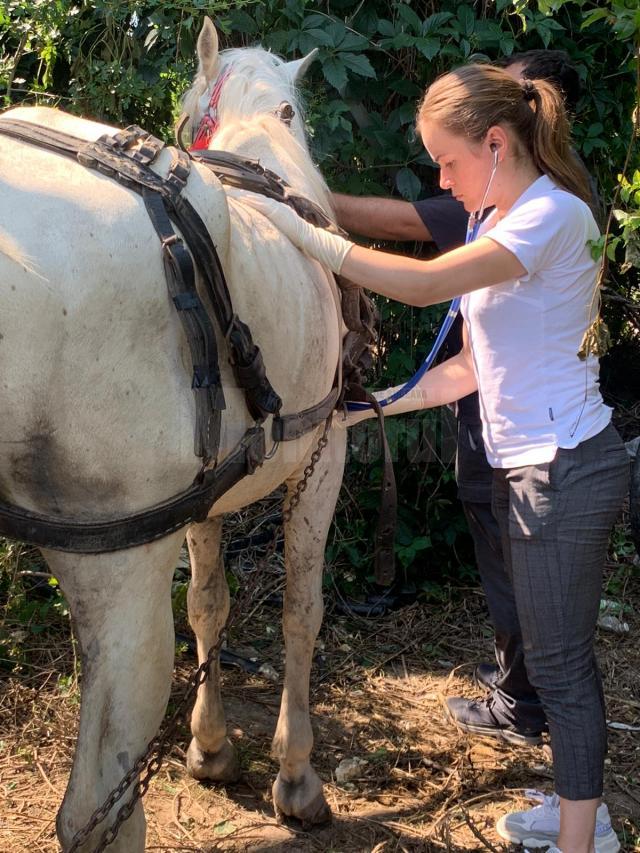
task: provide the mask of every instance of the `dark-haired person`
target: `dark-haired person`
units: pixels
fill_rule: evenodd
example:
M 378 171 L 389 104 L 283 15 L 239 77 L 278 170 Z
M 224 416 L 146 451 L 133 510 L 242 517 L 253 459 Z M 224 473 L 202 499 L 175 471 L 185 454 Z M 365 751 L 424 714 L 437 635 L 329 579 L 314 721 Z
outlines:
M 506 740 L 513 744 L 538 745 L 547 726 L 543 708 L 526 674 L 521 637 L 513 592 L 504 564 L 499 528 L 491 507 L 493 471 L 486 457 L 483 440 L 478 394 L 474 392 L 456 403 L 457 432 L 456 477 L 458 493 L 474 544 L 475 556 L 494 630 L 495 663 L 479 663 L 474 670 L 476 683 L 490 691 L 486 700 L 480 701 L 451 697 L 447 704 L 449 716 L 463 730 Z M 335 194 L 333 198 L 338 224 L 348 231 L 368 237 L 398 241 L 433 241 L 440 252 L 464 245 L 468 216 L 462 203 L 447 192 L 412 203 L 388 198 L 365 198 Z M 552 83 L 562 92 L 567 112 L 574 113 L 581 90 L 579 74 L 563 50 L 533 50 L 514 54 L 498 62 L 515 79 L 542 78 Z M 446 351 L 453 356 L 462 347 L 462 318 L 458 317 L 446 341 Z
M 542 703 L 550 729 L 556 794 L 535 809 L 506 816 L 497 825 L 501 835 L 530 847 L 554 846 L 555 853 L 615 853 L 620 847 L 602 800 L 606 726 L 602 687 L 593 647 L 608 536 L 628 486 L 629 461 L 599 391 L 597 357 L 578 358 L 580 346 L 596 315 L 597 267 L 588 244 L 600 234 L 588 203 L 591 196 L 588 180 L 570 153 L 568 122 L 560 93 L 546 80 L 517 82 L 503 70 L 485 65 L 470 65 L 440 77 L 427 89 L 417 119 L 424 145 L 441 170 L 440 183 L 472 213 L 491 206 L 473 242 L 428 261 L 366 249 L 306 223 L 285 205 L 257 196 L 246 200 L 269 217 L 298 247 L 330 269 L 389 298 L 422 307 L 462 296 L 465 338 L 462 351 L 425 374 L 413 390 L 386 410 L 395 413 L 448 404 L 478 390 L 485 448 L 493 470 L 493 503 L 517 608 L 528 676 Z M 349 424 L 369 415 L 358 413 Z

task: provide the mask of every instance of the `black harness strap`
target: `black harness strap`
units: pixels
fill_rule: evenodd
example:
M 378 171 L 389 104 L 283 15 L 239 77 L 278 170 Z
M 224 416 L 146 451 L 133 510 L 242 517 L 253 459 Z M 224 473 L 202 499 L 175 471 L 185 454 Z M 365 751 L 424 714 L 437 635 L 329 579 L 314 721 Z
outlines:
M 304 435 L 328 418 L 339 402 L 340 390 L 334 386 L 322 401 L 315 405 L 299 412 L 273 418 L 272 429 L 272 439 L 277 442 L 294 440 Z
M 162 198 L 158 193 L 145 189 L 142 194 L 148 214 L 161 241 L 163 261 L 169 292 L 182 322 L 190 348 L 193 368 L 192 386 L 196 402 L 195 454 L 209 461 L 216 458 L 219 447 L 221 412 L 225 405 L 220 378 L 216 338 L 210 319 L 196 291 L 193 264 L 183 242 L 174 231 Z
M 311 224 L 346 237 L 346 232 L 339 228 L 326 214 L 319 205 L 307 198 L 293 193 L 285 180 L 274 172 L 264 167 L 256 160 L 247 159 L 230 152 L 215 150 L 188 152 L 191 159 L 208 167 L 217 177 L 224 184 L 245 190 L 258 193 L 289 205 L 304 219 Z
M 34 512 L 0 501 L 0 535 L 20 540 L 37 546 L 76 553 L 104 553 L 134 547 L 159 539 L 192 522 L 204 521 L 213 504 L 245 476 L 253 473 L 265 457 L 265 437 L 262 427 L 254 427 L 247 431 L 237 448 L 218 466 L 199 475 L 188 489 L 172 499 L 140 512 L 124 517 L 92 522 L 75 522 L 69 519 L 59 519 Z

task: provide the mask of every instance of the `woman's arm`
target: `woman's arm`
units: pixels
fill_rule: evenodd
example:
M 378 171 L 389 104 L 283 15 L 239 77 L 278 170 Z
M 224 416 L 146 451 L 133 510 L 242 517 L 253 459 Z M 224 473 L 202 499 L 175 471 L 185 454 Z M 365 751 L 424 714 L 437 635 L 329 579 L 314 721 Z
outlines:
M 310 225 L 285 204 L 244 191 L 227 190 L 227 195 L 263 213 L 300 249 L 336 273 L 340 273 L 355 283 L 393 299 L 421 307 L 449 300 L 456 296 L 523 276 L 527 271 L 512 252 L 487 237 L 482 237 L 469 244 L 445 253 L 429 261 L 369 249 L 354 244 L 340 236 Z
M 477 382 L 465 330 L 463 334 L 463 349 L 455 356 L 426 372 L 415 387 L 403 397 L 383 408 L 385 416 L 393 415 L 445 405 L 456 401 L 477 390 Z M 337 415 L 337 424 L 348 427 L 375 416 L 375 412 L 371 409 L 362 411 L 352 412 L 343 420 Z M 374 393 L 377 399 L 387 398 L 403 386 L 399 386 Z
M 340 273 L 350 280 L 382 295 L 412 305 L 422 307 L 449 300 L 456 296 L 522 276 L 527 272 L 514 254 L 489 238 L 480 238 L 471 244 L 455 249 L 429 261 L 377 251 L 354 245 L 344 257 Z

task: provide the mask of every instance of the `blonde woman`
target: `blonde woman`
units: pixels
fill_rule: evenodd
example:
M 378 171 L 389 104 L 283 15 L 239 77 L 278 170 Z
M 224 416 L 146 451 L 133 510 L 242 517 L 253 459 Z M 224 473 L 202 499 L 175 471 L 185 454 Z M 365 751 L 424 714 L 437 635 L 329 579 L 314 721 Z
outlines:
M 425 146 L 441 172 L 440 183 L 473 214 L 490 205 L 495 209 L 476 229 L 474 242 L 427 261 L 370 250 L 309 226 L 285 206 L 260 198 L 247 199 L 280 227 L 298 247 L 333 270 L 385 296 L 420 307 L 461 296 L 466 338 L 462 352 L 427 373 L 412 392 L 388 406 L 389 414 L 448 404 L 478 389 L 485 446 L 494 471 L 493 500 L 517 607 L 529 679 L 540 697 L 548 721 L 554 758 L 555 792 L 534 809 L 505 816 L 497 824 L 502 837 L 534 847 L 553 845 L 562 853 L 615 853 L 620 847 L 602 797 L 606 730 L 602 689 L 593 644 L 608 535 L 626 491 L 629 469 L 627 456 L 600 395 L 596 357 L 578 358 L 582 338 L 594 319 L 597 267 L 588 248 L 599 232 L 588 204 L 591 193 L 586 175 L 571 153 L 567 120 L 560 93 L 543 80 L 517 82 L 503 70 L 485 65 L 470 65 L 438 78 L 428 89 L 419 109 L 418 125 Z

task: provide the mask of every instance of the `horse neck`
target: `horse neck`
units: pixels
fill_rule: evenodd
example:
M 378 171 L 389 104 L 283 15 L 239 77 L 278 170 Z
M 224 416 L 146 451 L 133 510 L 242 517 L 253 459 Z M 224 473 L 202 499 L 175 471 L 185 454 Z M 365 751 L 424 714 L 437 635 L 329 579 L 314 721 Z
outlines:
M 243 157 L 259 161 L 262 166 L 273 171 L 285 180 L 297 194 L 303 195 L 320 205 L 327 213 L 331 212 L 330 193 L 319 171 L 313 163 L 306 145 L 297 140 L 290 129 L 274 116 L 261 116 L 232 121 L 225 126 L 224 122 L 216 135 L 212 147 L 231 152 Z

